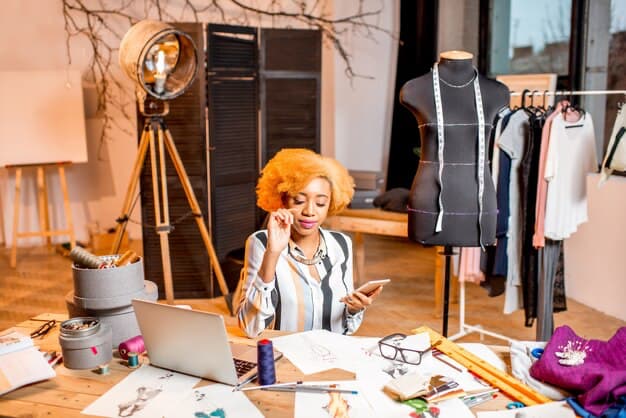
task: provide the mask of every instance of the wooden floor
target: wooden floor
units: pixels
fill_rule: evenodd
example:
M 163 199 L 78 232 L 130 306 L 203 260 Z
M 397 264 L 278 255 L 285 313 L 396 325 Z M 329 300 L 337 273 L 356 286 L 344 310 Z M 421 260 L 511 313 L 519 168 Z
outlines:
M 434 312 L 433 286 L 435 249 L 423 247 L 398 238 L 374 236 L 365 236 L 366 254 L 366 279 L 389 277 L 392 281 L 373 305 L 366 313 L 364 322 L 358 332 L 359 335 L 381 336 L 394 332 L 406 332 L 420 325 L 427 325 L 437 330 L 441 330 L 441 320 Z M 51 249 L 40 247 L 21 249 L 18 253 L 17 270 L 9 267 L 9 250 L 0 249 L 0 330 L 44 312 L 62 313 L 66 311 L 64 297 L 72 288 L 71 262 Z M 515 339 L 534 340 L 535 330 L 524 326 L 523 310 L 507 316 L 502 313 L 503 297 L 488 298 L 486 291 L 477 285 L 467 284 L 466 324 L 480 324 L 487 329 Z M 566 324 L 585 337 L 605 340 L 611 337 L 618 328 L 626 325 L 624 321 L 608 316 L 572 300 L 568 300 L 568 310 L 555 315 L 556 326 Z M 235 319 L 228 316 L 223 299 L 212 300 L 177 301 L 191 304 L 195 308 L 218 312 L 225 315 L 227 324 L 236 324 Z M 458 332 L 458 306 L 454 303 L 450 308 L 449 335 Z M 474 333 L 463 337 L 462 341 L 479 341 L 479 335 Z M 502 340 L 486 337 L 484 342 L 502 344 Z M 140 251 L 140 243 L 134 242 L 133 248 Z

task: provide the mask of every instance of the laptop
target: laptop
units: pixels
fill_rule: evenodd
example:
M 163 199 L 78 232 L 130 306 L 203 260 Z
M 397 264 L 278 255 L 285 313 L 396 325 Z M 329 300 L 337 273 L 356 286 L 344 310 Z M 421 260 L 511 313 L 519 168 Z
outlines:
M 221 315 L 136 299 L 132 299 L 132 304 L 151 364 L 155 366 L 230 385 L 242 385 L 257 377 L 257 347 L 241 344 L 229 343 L 223 318 Z M 275 351 L 274 357 L 277 361 L 282 355 Z

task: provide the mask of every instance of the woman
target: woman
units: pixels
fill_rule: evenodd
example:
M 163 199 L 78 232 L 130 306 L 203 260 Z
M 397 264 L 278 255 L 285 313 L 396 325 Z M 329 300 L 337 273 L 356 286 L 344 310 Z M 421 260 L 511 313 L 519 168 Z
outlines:
M 257 187 L 257 205 L 269 213 L 267 230 L 257 231 L 247 239 L 245 261 L 240 280 L 238 315 L 239 324 L 249 337 L 258 336 L 265 328 L 295 331 L 323 329 L 346 334 L 354 333 L 362 323 L 364 309 L 378 296 L 382 288 L 369 295 L 354 291 L 352 272 L 352 251 L 350 238 L 342 233 L 324 230 L 320 227 L 328 215 L 333 215 L 347 206 L 353 195 L 353 181 L 346 169 L 336 161 L 305 149 L 282 149 L 263 168 Z

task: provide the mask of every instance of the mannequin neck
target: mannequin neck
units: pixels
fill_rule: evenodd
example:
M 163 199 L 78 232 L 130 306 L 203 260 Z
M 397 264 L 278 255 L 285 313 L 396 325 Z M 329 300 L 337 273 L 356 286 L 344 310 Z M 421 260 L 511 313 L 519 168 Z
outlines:
M 439 73 L 441 78 L 450 84 L 461 85 L 471 81 L 475 75 L 475 68 L 474 70 L 472 59 L 452 59 L 440 57 L 438 64 Z

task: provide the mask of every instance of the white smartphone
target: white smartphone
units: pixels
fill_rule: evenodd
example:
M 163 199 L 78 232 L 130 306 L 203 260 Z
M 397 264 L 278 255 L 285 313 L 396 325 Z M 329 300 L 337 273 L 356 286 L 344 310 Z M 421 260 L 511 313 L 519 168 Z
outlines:
M 379 287 L 384 285 L 390 282 L 392 280 L 388 279 L 380 279 L 378 280 L 372 280 L 365 283 L 357 288 L 356 291 L 360 292 L 368 296 L 378 289 Z

